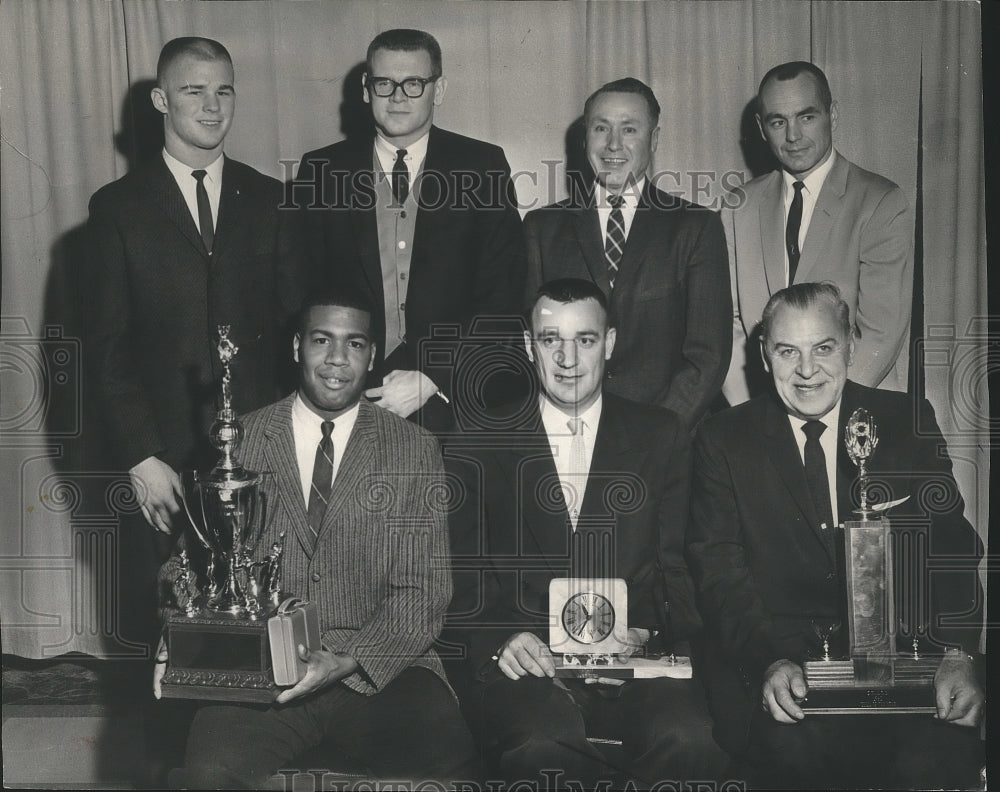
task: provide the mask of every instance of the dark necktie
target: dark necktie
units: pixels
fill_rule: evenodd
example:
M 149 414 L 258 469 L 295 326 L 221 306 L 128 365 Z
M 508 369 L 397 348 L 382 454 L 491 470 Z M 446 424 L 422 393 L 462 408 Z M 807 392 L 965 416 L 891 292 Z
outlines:
M 619 264 L 623 255 L 624 247 L 626 238 L 623 214 L 621 208 L 625 199 L 620 195 L 609 196 L 609 201 L 612 207 L 608 220 L 606 232 L 605 253 L 608 265 L 608 275 L 611 288 L 613 288 L 618 272 Z
M 409 174 L 405 160 L 407 153 L 407 149 L 398 149 L 392 172 L 392 189 L 398 205 L 404 205 L 409 192 Z
M 314 536 L 314 543 L 318 535 L 332 489 L 333 467 L 333 453 L 332 432 L 334 428 L 334 421 L 324 421 L 321 428 L 322 436 L 317 448 L 314 464 L 307 516 L 308 525 Z
M 798 240 L 801 225 L 803 205 L 802 192 L 805 183 L 796 180 L 793 185 L 795 193 L 791 203 L 788 215 L 785 238 L 788 257 L 789 269 L 788 285 L 793 284 L 801 253 Z
M 825 457 L 819 438 L 827 428 L 825 424 L 817 420 L 809 420 L 801 427 L 807 438 L 804 451 L 804 462 L 807 483 L 816 512 L 824 529 L 823 534 L 828 544 L 832 547 L 834 531 L 829 482 Z
M 204 179 L 207 173 L 204 169 L 193 171 L 191 175 L 197 180 L 196 194 L 200 232 L 207 251 L 211 256 L 214 240 L 214 227 L 212 213 L 206 188 L 204 184 Z

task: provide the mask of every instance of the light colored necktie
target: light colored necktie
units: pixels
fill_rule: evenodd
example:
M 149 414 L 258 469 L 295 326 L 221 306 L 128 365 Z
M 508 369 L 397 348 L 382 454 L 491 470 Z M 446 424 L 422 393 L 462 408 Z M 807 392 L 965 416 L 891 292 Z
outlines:
M 580 513 L 589 473 L 586 460 L 586 452 L 584 438 L 585 423 L 581 418 L 575 417 L 567 420 L 567 425 L 573 435 L 570 445 L 568 472 L 569 491 L 566 498 L 569 515 L 573 527 L 575 530 Z

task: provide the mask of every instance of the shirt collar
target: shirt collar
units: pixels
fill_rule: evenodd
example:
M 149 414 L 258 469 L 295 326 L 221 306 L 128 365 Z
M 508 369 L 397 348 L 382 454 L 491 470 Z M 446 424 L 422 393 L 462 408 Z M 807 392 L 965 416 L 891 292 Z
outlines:
M 629 184 L 621 194 L 624 199 L 623 208 L 633 210 L 637 208 L 640 197 L 644 189 L 646 178 L 647 177 L 643 176 L 638 179 L 634 185 Z M 595 182 L 595 194 L 596 206 L 603 208 L 610 208 L 610 193 L 605 186 L 599 182 Z
M 405 148 L 408 153 L 404 159 L 408 164 L 408 168 L 413 172 L 415 166 L 422 162 L 426 155 L 429 137 L 429 131 Z M 377 133 L 375 139 L 375 149 L 384 170 L 391 170 L 392 164 L 396 159 L 398 147 L 392 144 L 381 135 Z M 389 163 L 389 167 L 384 166 L 387 160 Z
M 571 434 L 567 423 L 574 415 L 565 412 L 550 402 L 543 394 L 539 398 L 541 418 L 547 434 L 551 436 L 566 435 Z M 587 434 L 593 435 L 598 425 L 602 411 L 603 395 L 599 394 L 597 400 L 588 408 L 576 416 L 582 419 L 587 428 Z
M 810 174 L 801 180 L 786 171 L 782 170 L 782 174 L 784 183 L 785 195 L 790 196 L 793 192 L 793 185 L 795 181 L 802 181 L 804 185 L 804 191 L 814 196 L 818 196 L 820 190 L 835 161 L 838 153 L 832 147 L 826 160 Z
M 172 155 L 164 148 L 162 151 L 164 161 L 168 168 L 174 176 L 178 183 L 182 183 L 180 179 L 192 179 L 191 175 L 193 171 L 198 169 L 189 166 L 182 162 Z M 224 160 L 224 156 L 221 154 L 210 164 L 202 169 L 206 171 L 207 175 L 207 179 L 216 184 L 221 184 L 221 179 Z
M 322 432 L 321 426 L 325 420 L 308 406 L 302 398 L 301 393 L 297 392 L 292 405 L 292 422 L 307 427 L 314 427 L 317 434 Z M 349 410 L 334 420 L 335 425 L 340 424 L 353 426 L 358 414 L 360 401 Z
M 828 430 L 833 427 L 835 435 L 840 424 L 840 414 L 842 394 L 832 409 L 826 414 L 817 420 L 824 424 Z M 788 417 L 792 427 L 797 436 L 802 430 L 802 428 L 808 421 L 789 414 Z

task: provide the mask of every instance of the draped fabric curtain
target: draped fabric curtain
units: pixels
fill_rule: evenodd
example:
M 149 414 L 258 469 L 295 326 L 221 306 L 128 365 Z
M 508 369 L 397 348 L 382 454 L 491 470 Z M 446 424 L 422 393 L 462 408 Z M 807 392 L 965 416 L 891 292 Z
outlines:
M 969 517 L 985 536 L 988 517 L 988 408 L 985 324 L 986 274 L 980 10 L 974 2 L 589 2 L 585 3 L 389 1 L 297 2 L 173 2 L 148 0 L 5 0 L 0 6 L 0 124 L 2 128 L 2 337 L 0 341 L 0 616 L 3 652 L 38 658 L 74 650 L 103 655 L 118 651 L 103 629 L 114 606 L 114 527 L 118 511 L 134 508 L 121 473 L 93 467 L 100 441 L 81 382 L 87 354 L 79 302 L 80 271 L 88 253 L 80 235 L 90 194 L 157 150 L 157 125 L 148 100 L 160 46 L 177 35 L 204 35 L 224 42 L 236 62 L 237 112 L 226 153 L 286 181 L 302 153 L 342 138 L 366 119 L 359 88 L 365 45 L 378 31 L 395 26 L 430 30 L 441 42 L 449 89 L 435 120 L 443 127 L 498 143 L 507 151 L 524 211 L 566 196 L 566 167 L 582 155 L 574 127 L 587 95 L 605 81 L 630 74 L 650 83 L 664 109 L 654 167 L 660 187 L 717 208 L 726 189 L 768 167 L 749 105 L 764 71 L 783 60 L 811 59 L 827 72 L 841 112 L 834 143 L 846 157 L 899 183 L 914 208 L 924 306 L 912 360 L 927 359 L 920 376 L 948 438 Z

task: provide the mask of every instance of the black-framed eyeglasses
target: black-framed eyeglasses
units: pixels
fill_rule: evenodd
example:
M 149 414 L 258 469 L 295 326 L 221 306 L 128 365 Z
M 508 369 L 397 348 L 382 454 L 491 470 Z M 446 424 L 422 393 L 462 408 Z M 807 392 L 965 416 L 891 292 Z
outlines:
M 393 96 L 398 88 L 402 89 L 404 95 L 409 98 L 420 98 L 424 93 L 426 85 L 435 82 L 440 76 L 431 78 L 409 77 L 400 82 L 386 77 L 366 78 L 366 85 L 377 97 L 386 98 Z

